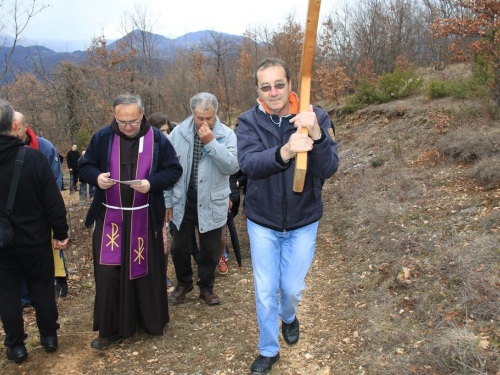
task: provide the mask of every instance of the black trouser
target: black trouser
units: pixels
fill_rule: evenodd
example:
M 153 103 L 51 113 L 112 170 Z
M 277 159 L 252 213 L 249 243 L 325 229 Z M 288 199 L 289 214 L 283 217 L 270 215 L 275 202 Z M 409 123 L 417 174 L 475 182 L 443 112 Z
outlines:
M 192 241 L 192 236 L 195 226 L 198 226 L 198 215 L 195 208 L 186 205 L 184 217 L 179 230 L 173 225 L 173 238 L 172 245 L 170 250 L 179 286 L 188 287 L 193 284 L 193 271 L 191 265 Z M 202 292 L 213 289 L 215 278 L 215 269 L 217 265 L 220 248 L 220 244 L 222 227 L 203 233 L 199 232 L 200 248 L 200 253 L 198 261 L 198 280 L 197 284 Z
M 22 344 L 27 336 L 24 333 L 24 325 L 21 300 L 21 296 L 23 284 L 23 277 L 26 282 L 30 296 L 35 307 L 37 324 L 41 335 L 55 335 L 59 326 L 57 322 L 58 314 L 55 298 L 54 281 L 54 260 L 51 246 L 49 242 L 46 246 L 33 249 L 20 249 L 0 250 L 0 315 L 6 335 L 4 343 L 7 346 Z
M 74 190 L 74 189 L 78 184 L 79 174 L 79 170 L 73 169 L 74 170 L 70 171 L 70 189 Z

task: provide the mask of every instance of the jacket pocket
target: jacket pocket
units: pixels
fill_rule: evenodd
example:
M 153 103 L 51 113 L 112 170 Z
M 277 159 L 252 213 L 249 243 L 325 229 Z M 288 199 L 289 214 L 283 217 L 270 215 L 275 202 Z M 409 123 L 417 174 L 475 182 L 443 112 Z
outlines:
M 210 195 L 211 199 L 212 207 L 212 217 L 214 222 L 225 220 L 227 217 L 228 211 L 230 188 L 227 186 L 222 188 L 214 190 Z

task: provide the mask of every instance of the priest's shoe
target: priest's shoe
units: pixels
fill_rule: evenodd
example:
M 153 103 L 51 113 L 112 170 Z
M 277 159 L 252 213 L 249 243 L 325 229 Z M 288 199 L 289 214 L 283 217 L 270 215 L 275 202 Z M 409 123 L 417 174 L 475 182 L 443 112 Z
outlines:
M 92 341 L 90 346 L 95 349 L 103 350 L 104 349 L 108 348 L 111 344 L 120 342 L 123 340 L 121 336 L 115 335 L 114 336 L 102 337 L 98 337 L 94 340 Z
M 279 358 L 279 353 L 272 357 L 268 357 L 260 355 L 257 358 L 253 363 L 251 367 L 251 374 L 254 375 L 259 375 L 268 374 L 270 370 L 271 370 L 274 363 L 278 362 Z
M 180 286 L 178 285 L 171 293 L 169 297 L 168 301 L 173 304 L 177 304 L 184 300 L 185 297 L 187 293 L 193 290 L 193 285 L 186 287 Z
M 51 352 L 54 351 L 58 348 L 58 340 L 57 335 L 40 335 L 40 342 L 47 352 Z
M 14 361 L 16 363 L 20 363 L 27 359 L 28 355 L 24 344 L 16 344 L 18 345 L 13 345 L 7 348 L 7 356 L 8 360 Z
M 284 341 L 289 345 L 293 345 L 297 343 L 299 339 L 299 323 L 296 317 L 295 318 L 293 322 L 289 324 L 282 322 L 282 333 Z

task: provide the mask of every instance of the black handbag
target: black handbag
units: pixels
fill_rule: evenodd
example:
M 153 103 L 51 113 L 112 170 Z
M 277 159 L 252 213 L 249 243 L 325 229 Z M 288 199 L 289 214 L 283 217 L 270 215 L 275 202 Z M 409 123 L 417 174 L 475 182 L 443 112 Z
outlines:
M 6 206 L 6 217 L 0 220 L 0 250 L 4 250 L 9 249 L 13 247 L 14 237 L 13 229 L 9 220 L 9 216 L 13 211 L 13 206 L 15 197 L 17 190 L 21 170 L 26 150 L 26 147 L 21 147 L 18 152 L 15 164 L 13 176 L 10 188 Z

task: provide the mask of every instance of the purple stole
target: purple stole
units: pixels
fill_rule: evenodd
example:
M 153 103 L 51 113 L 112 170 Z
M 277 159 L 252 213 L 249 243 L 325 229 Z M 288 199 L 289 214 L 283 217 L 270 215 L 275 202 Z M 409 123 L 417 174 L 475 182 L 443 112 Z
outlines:
M 118 183 L 105 191 L 107 205 L 101 244 L 100 265 L 122 265 L 121 256 L 123 209 L 132 210 L 131 221 L 130 248 L 128 252 L 130 257 L 130 279 L 138 278 L 148 274 L 147 255 L 148 223 L 148 204 L 149 194 L 144 194 L 134 191 L 134 196 L 132 208 L 122 208 L 120 190 L 120 185 Z M 153 152 L 153 130 L 149 129 L 140 142 L 136 173 L 136 179 L 140 180 L 149 177 L 152 168 Z M 120 137 L 115 133 L 112 145 L 109 170 L 111 178 L 120 180 Z

